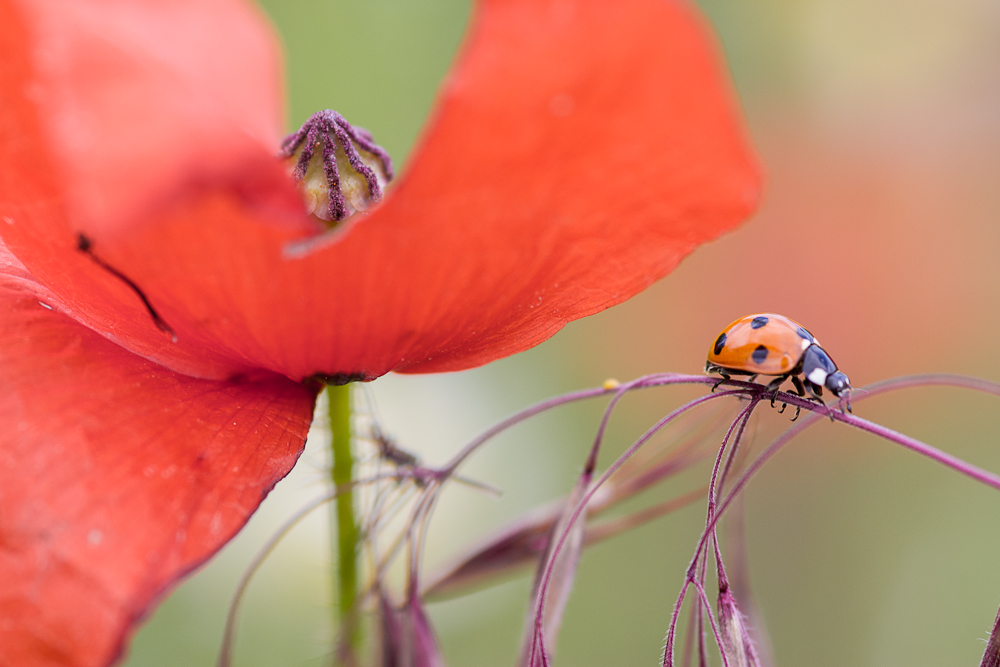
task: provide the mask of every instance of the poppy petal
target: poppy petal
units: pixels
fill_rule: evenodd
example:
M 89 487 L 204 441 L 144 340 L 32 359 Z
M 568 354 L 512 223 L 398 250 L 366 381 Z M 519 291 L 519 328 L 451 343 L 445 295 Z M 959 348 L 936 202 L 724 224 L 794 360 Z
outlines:
M 301 233 L 269 222 L 260 208 L 231 186 L 203 187 L 165 205 L 126 233 L 93 231 L 101 257 L 137 282 L 177 333 L 177 345 L 152 344 L 149 332 L 123 332 L 117 340 L 140 353 L 176 369 L 212 377 L 244 367 L 264 367 L 298 380 L 318 373 L 335 381 L 376 377 L 391 370 L 422 372 L 454 370 L 478 365 L 538 344 L 572 320 L 620 303 L 672 270 L 689 251 L 738 224 L 756 205 L 762 177 L 745 139 L 714 45 L 700 17 L 686 2 L 647 1 L 552 3 L 535 0 L 485 0 L 479 3 L 468 40 L 443 90 L 435 116 L 406 175 L 380 208 L 298 256 L 286 252 Z M 52 285 L 53 276 L 73 273 L 72 238 L 52 239 L 44 253 L 20 236 L 10 247 L 34 273 Z M 78 283 L 66 277 L 56 288 L 68 302 Z M 86 299 L 119 303 L 93 286 Z M 22 234 L 17 223 L 0 231 L 5 239 Z M 205 368 L 198 368 L 196 350 L 201 350 Z
M 216 184 L 244 171 L 242 161 L 271 162 L 284 128 L 279 51 L 275 38 L 257 10 L 243 0 L 175 0 L 171 2 L 136 2 L 132 0 L 95 0 L 67 3 L 57 0 L 33 0 L 21 3 L 26 33 L 30 36 L 33 89 L 27 93 L 37 109 L 46 144 L 56 159 L 50 168 L 58 172 L 71 219 L 80 230 L 113 233 L 119 226 L 134 224 L 149 209 L 184 188 L 197 188 L 200 182 Z
M 177 579 L 199 565 L 236 534 L 275 483 L 288 472 L 300 454 L 312 414 L 314 393 L 277 375 L 238 382 L 205 381 L 179 375 L 129 353 L 66 316 L 42 306 L 26 272 L 0 254 L 0 382 L 0 513 L 0 664 L 26 666 L 66 664 L 84 667 L 110 664 L 120 654 L 132 626 Z
M 58 294 L 65 313 L 146 358 L 170 357 L 174 369 L 197 376 L 223 378 L 245 370 L 246 366 L 183 343 L 173 345 L 151 322 L 134 290 L 77 250 L 79 232 L 95 237 L 141 223 L 149 211 L 192 191 L 232 188 L 248 207 L 269 211 L 268 222 L 288 219 L 273 212 L 282 207 L 299 209 L 298 197 L 271 153 L 281 126 L 277 49 L 259 13 L 238 0 L 196 0 L 166 3 L 99 1 L 18 3 L 0 0 L 0 161 L 0 236 L 37 278 Z

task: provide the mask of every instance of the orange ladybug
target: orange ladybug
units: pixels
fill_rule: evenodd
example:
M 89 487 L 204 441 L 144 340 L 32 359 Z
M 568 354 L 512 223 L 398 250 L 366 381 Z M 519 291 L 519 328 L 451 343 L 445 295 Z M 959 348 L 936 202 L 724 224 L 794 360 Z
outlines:
M 718 337 L 709 351 L 705 373 L 718 373 L 727 381 L 734 375 L 750 375 L 749 381 L 754 381 L 757 375 L 776 376 L 766 387 L 775 391 L 787 379 L 791 379 L 799 396 L 806 397 L 806 390 L 819 401 L 824 387 L 839 398 L 848 398 L 851 388 L 849 379 L 837 366 L 811 333 L 795 321 L 778 314 L 763 313 L 745 316 L 730 324 Z

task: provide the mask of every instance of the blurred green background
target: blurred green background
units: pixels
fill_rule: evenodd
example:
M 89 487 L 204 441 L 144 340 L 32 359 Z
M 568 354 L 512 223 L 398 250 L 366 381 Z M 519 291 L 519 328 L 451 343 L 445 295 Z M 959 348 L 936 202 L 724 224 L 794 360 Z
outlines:
M 767 198 L 759 214 L 737 232 L 700 249 L 673 274 L 628 303 L 571 325 L 539 348 L 474 371 L 447 376 L 387 376 L 371 386 L 385 428 L 431 463 L 442 461 L 472 435 L 519 407 L 555 393 L 658 371 L 699 372 L 708 346 L 725 324 L 748 312 L 779 311 L 809 326 L 857 386 L 900 374 L 947 370 L 1000 380 L 1000 259 L 1000 4 L 987 0 L 706 0 L 701 4 L 718 32 L 747 115 L 747 124 L 769 173 Z M 752 583 L 779 665 L 977 665 L 1000 599 L 1000 495 L 891 445 L 827 422 L 814 427 L 771 462 L 746 493 L 747 530 Z M 470 12 L 467 0 L 270 0 L 263 4 L 286 44 L 290 127 L 320 108 L 334 108 L 368 129 L 404 165 L 459 43 Z M 583 559 L 560 639 L 557 665 L 656 665 L 672 605 L 705 513 L 698 505 L 589 550 Z M 500 501 L 457 486 L 446 494 L 433 524 L 427 556 L 430 568 L 513 515 L 570 489 L 601 410 L 595 402 L 540 419 L 487 448 L 465 472 L 506 489 Z M 127 666 L 213 665 L 230 596 L 251 555 L 283 519 L 323 490 L 325 433 L 319 423 L 299 467 L 272 494 L 244 532 L 220 556 L 173 592 L 134 637 Z M 280 546 L 251 587 L 237 639 L 236 665 L 242 666 L 330 664 L 327 515 L 319 511 Z M 995 471 L 1000 471 L 999 400 L 952 389 L 920 389 L 863 402 L 855 411 Z M 493 589 L 429 607 L 450 665 L 513 665 L 530 583 L 528 574 Z M 617 419 L 603 462 L 694 390 L 662 390 L 629 400 Z M 787 418 L 762 409 L 754 441 L 759 447 L 785 427 Z M 702 483 L 704 469 L 649 497 L 664 498 Z

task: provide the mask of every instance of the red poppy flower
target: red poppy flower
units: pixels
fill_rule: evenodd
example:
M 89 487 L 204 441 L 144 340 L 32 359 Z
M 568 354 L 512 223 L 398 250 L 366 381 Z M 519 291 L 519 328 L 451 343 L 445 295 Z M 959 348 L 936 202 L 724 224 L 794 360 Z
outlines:
M 276 151 L 283 128 L 276 43 L 259 14 L 239 0 L 78 0 L 0 0 L 0 278 L 0 665 L 101 665 L 120 655 L 130 627 L 168 587 L 230 540 L 301 452 L 317 389 L 308 378 L 371 379 L 390 371 L 429 372 L 469 368 L 533 346 L 572 320 L 620 303 L 671 270 L 686 253 L 741 221 L 756 203 L 760 180 L 706 31 L 687 3 L 661 0 L 593 1 L 483 0 L 413 161 L 381 206 L 300 257 L 288 255 L 289 244 L 316 232 Z M 175 336 L 168 337 L 121 275 L 134 282 Z M 104 267 L 77 247 L 83 233 Z

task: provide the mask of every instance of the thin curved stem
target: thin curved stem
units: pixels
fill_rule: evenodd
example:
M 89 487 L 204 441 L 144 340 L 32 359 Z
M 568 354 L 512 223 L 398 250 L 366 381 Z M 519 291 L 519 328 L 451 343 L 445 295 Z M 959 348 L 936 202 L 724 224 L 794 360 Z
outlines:
M 624 385 L 609 387 L 597 387 L 568 393 L 545 400 L 516 413 L 499 422 L 465 445 L 440 471 L 443 476 L 448 476 L 476 450 L 495 436 L 513 426 L 550 409 L 578 401 L 618 392 L 676 384 L 716 384 L 719 380 L 703 375 L 689 375 L 669 373 L 646 375 Z M 730 380 L 730 384 L 746 389 L 758 387 L 754 384 Z
M 232 655 L 238 618 L 243 599 L 253 577 L 283 538 L 307 516 L 316 509 L 355 487 L 395 478 L 394 474 L 380 474 L 361 479 L 337 488 L 305 505 L 278 528 L 254 557 L 242 576 L 233 595 L 228 612 L 218 659 L 217 663 L 218 667 L 229 667 L 232 663 Z
M 679 407 L 661 419 L 626 450 L 600 477 L 579 500 L 549 556 L 542 575 L 536 596 L 538 601 L 534 611 L 535 615 L 534 632 L 531 642 L 532 650 L 528 664 L 533 665 L 536 658 L 535 651 L 541 632 L 541 620 L 543 616 L 546 596 L 557 557 L 569 537 L 573 526 L 585 509 L 592 496 L 625 462 L 660 430 L 682 414 L 708 401 L 725 396 L 742 393 L 739 389 L 701 396 Z
M 332 500 L 338 496 L 338 491 L 335 490 L 309 503 L 281 525 L 255 556 L 241 578 L 235 592 L 227 615 L 222 644 L 217 662 L 218 667 L 230 667 L 232 660 L 232 651 L 235 641 L 235 633 L 239 612 L 243 597 L 253 576 L 281 540 L 302 520 L 314 510 Z
M 763 451 L 739 477 L 733 487 L 719 505 L 701 535 L 672 614 L 666 640 L 662 665 L 668 667 L 673 664 L 672 654 L 678 618 L 689 584 L 699 584 L 692 575 L 718 522 L 730 505 L 760 468 L 794 437 L 824 417 L 839 421 L 879 436 L 932 459 L 989 486 L 1000 490 L 1000 476 L 980 468 L 920 441 L 852 414 L 846 414 L 793 394 L 778 392 L 779 400 L 812 412 L 783 434 Z M 1000 396 L 1000 384 L 981 379 L 948 374 L 923 374 L 897 378 L 876 383 L 859 390 L 860 395 L 852 399 L 855 404 L 884 393 L 901 389 L 929 386 L 952 386 L 976 390 Z M 759 398 L 763 398 L 765 393 L 759 385 L 729 380 L 727 384 L 743 387 Z

